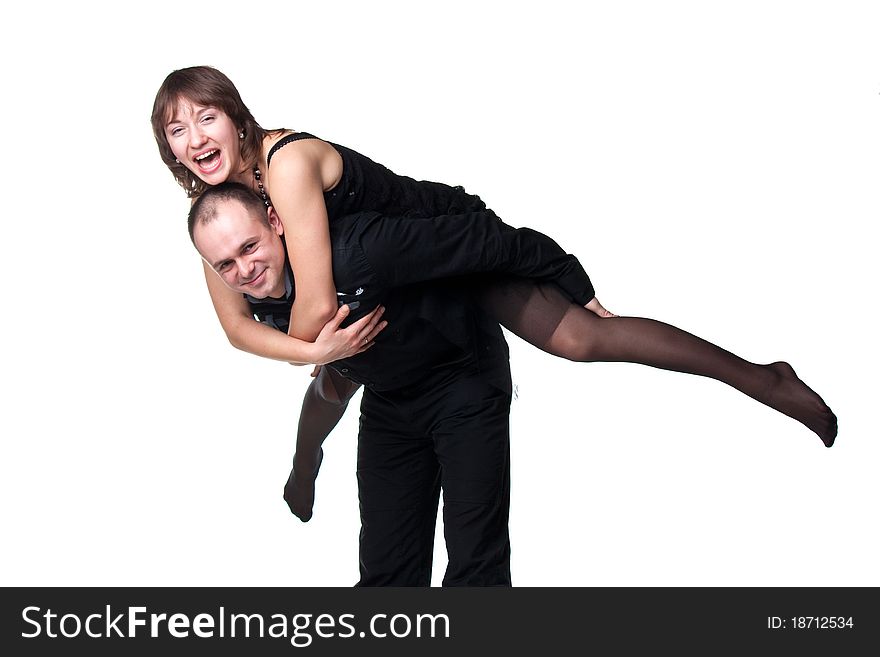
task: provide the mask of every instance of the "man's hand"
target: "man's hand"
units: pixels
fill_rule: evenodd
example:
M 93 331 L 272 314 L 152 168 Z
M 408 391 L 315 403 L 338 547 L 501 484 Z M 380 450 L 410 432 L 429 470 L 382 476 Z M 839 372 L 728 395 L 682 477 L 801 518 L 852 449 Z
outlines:
M 587 303 L 584 307 L 598 316 L 603 318 L 618 317 L 618 315 L 612 313 L 604 308 L 595 296 L 591 301 Z
M 369 349 L 373 344 L 374 339 L 387 325 L 387 321 L 380 321 L 385 308 L 380 306 L 345 329 L 338 328 L 351 311 L 347 305 L 343 305 L 332 319 L 321 330 L 315 342 L 316 353 L 314 364 L 323 365 L 341 359 L 350 357 Z

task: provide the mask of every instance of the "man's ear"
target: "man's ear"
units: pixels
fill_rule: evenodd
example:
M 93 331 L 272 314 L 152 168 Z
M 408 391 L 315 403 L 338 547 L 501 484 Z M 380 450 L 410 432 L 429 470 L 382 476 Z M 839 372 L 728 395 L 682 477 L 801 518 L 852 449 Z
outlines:
M 272 206 L 269 206 L 267 210 L 268 214 L 268 219 L 270 227 L 272 227 L 279 236 L 283 234 L 283 225 L 277 213 Z

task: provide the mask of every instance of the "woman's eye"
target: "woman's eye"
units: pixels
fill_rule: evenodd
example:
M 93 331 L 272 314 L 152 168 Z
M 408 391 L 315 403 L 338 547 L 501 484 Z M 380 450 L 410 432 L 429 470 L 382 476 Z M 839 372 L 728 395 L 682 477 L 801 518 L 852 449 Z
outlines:
M 182 132 L 182 128 L 180 127 L 174 127 L 169 133 L 173 136 L 177 136 Z
M 205 115 L 207 116 L 203 117 L 202 122 L 209 122 L 215 118 L 213 115 Z

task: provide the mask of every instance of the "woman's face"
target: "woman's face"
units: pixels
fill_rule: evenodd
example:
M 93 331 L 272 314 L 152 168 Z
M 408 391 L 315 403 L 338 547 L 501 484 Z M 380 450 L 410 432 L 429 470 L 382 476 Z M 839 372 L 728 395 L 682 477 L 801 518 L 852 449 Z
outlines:
M 182 100 L 165 126 L 165 134 L 171 149 L 177 159 L 195 175 L 208 185 L 216 185 L 229 180 L 235 180 L 242 172 L 244 168 L 241 157 L 239 131 L 227 114 L 216 108 L 197 104 Z

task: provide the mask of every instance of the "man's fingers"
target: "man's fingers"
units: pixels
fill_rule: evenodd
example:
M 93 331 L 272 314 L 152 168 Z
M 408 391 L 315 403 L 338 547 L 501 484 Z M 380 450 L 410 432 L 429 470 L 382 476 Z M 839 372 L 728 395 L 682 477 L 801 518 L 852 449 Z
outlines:
M 596 297 L 593 297 L 584 307 L 598 316 L 603 318 L 616 317 L 618 316 L 612 313 L 603 307 Z

